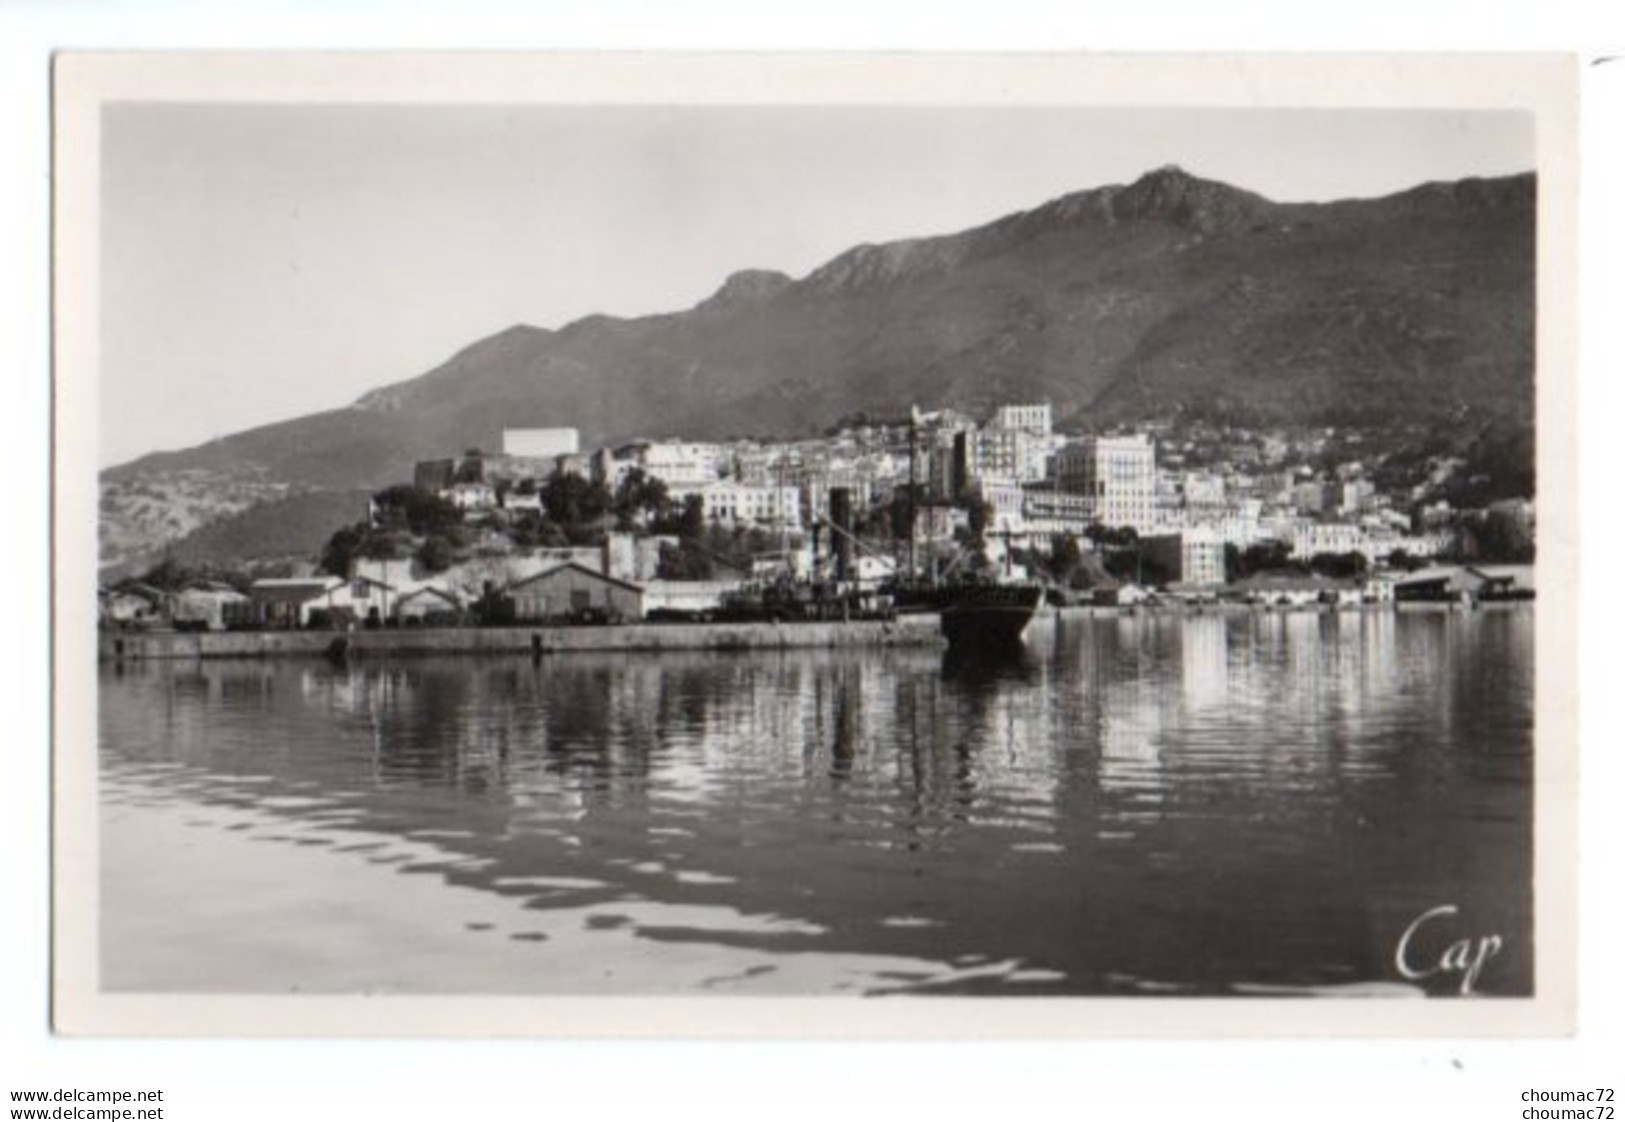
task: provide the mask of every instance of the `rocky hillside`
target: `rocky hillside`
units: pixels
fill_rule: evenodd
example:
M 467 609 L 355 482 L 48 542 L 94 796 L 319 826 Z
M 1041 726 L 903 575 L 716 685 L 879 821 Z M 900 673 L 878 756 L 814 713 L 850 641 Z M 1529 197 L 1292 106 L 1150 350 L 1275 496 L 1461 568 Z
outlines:
M 954 235 L 854 247 L 799 280 L 765 270 L 738 273 L 692 310 L 634 319 L 593 316 L 555 331 L 521 325 L 477 342 L 422 376 L 368 394 L 350 407 L 245 432 L 182 452 L 149 456 L 105 473 L 104 556 L 130 558 L 205 514 L 198 504 L 167 520 L 126 497 L 170 494 L 212 478 L 234 485 L 210 497 L 214 517 L 288 495 L 373 488 L 408 477 L 413 460 L 472 446 L 494 446 L 503 427 L 574 425 L 588 444 L 637 436 L 683 435 L 699 438 L 807 433 L 857 410 L 898 413 L 909 404 L 985 409 L 1000 401 L 1050 400 L 1064 424 L 1186 415 L 1279 422 L 1355 421 L 1376 425 L 1419 418 L 1532 427 L 1534 176 L 1426 185 L 1382 199 L 1287 205 L 1166 167 L 1129 184 L 1082 191 Z

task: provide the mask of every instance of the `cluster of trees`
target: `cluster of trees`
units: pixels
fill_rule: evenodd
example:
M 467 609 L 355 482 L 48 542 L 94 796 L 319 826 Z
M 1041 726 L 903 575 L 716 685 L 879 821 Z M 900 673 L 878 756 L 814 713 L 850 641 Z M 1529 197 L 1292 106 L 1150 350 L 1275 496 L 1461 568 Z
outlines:
M 1264 573 L 1287 573 L 1307 575 L 1309 570 L 1307 565 L 1291 556 L 1291 547 L 1282 542 L 1269 541 L 1254 544 L 1243 549 L 1229 543 L 1224 547 L 1226 579 L 1230 581 L 1242 580 Z
M 1116 527 L 1090 526 L 1085 534 L 1093 543 L 1107 574 L 1116 580 L 1143 585 L 1157 585 L 1169 583 L 1175 576 L 1162 560 L 1152 554 L 1132 527 Z
M 1055 539 L 1048 551 L 1017 552 L 1015 559 L 1029 571 L 1044 576 L 1056 585 L 1073 588 L 1087 588 L 1095 584 L 1097 575 L 1085 562 L 1085 554 L 1075 537 L 1068 535 Z
M 613 492 L 600 483 L 572 473 L 556 473 L 541 484 L 531 479 L 499 484 L 498 495 L 537 495 L 541 510 L 495 510 L 470 521 L 455 503 L 433 492 L 410 485 L 394 485 L 372 495 L 372 518 L 339 528 L 328 540 L 319 559 L 324 571 L 346 576 L 357 559 L 394 559 L 413 557 L 430 572 L 443 571 L 465 556 L 481 529 L 501 532 L 520 548 L 597 544 L 610 527 L 697 538 L 704 530 L 703 504 L 698 495 L 675 501 L 661 480 L 634 468 Z
M 1368 574 L 1371 566 L 1366 555 L 1357 551 L 1346 552 L 1323 552 L 1312 555 L 1307 561 L 1310 573 L 1335 579 L 1362 579 Z
M 1056 539 L 1047 553 L 1027 554 L 1018 558 L 1029 568 L 1066 587 L 1087 589 L 1108 580 L 1140 584 L 1164 584 L 1174 578 L 1164 561 L 1152 553 L 1133 528 L 1095 525 L 1088 528 L 1084 535 L 1093 547 L 1092 553 L 1086 553 L 1078 540 L 1070 535 Z
M 1357 551 L 1317 553 L 1307 559 L 1295 557 L 1289 545 L 1276 541 L 1256 543 L 1242 550 L 1230 544 L 1225 547 L 1226 580 L 1235 581 L 1262 574 L 1317 575 L 1335 579 L 1356 579 L 1364 577 L 1370 570 L 1370 562 L 1364 554 Z
M 121 583 L 139 584 L 170 592 L 182 590 L 195 581 L 202 580 L 228 585 L 241 592 L 245 592 L 256 576 L 244 570 L 211 564 L 189 564 L 166 556 L 143 572 Z
M 414 555 L 429 571 L 439 571 L 449 566 L 470 538 L 460 509 L 453 503 L 431 492 L 409 485 L 395 485 L 372 495 L 372 518 L 340 528 L 326 541 L 319 561 L 324 572 L 346 577 L 356 559 L 393 559 Z
M 703 501 L 699 495 L 691 493 L 678 502 L 671 497 L 663 481 L 634 467 L 622 480 L 610 503 L 617 528 L 623 530 L 641 529 L 649 533 L 697 537 L 705 530 Z
M 1085 553 L 1074 537 L 1059 538 L 1047 553 L 1026 554 L 1018 558 L 1030 569 L 1068 587 L 1083 588 L 1096 584 L 1102 574 L 1123 581 L 1154 584 L 1166 583 L 1173 577 L 1161 560 L 1150 555 L 1132 528 L 1092 527 L 1085 534 L 1094 546 L 1094 556 Z M 1360 579 L 1368 574 L 1372 565 L 1361 552 L 1321 552 L 1306 559 L 1295 557 L 1287 543 L 1268 541 L 1242 549 L 1232 545 L 1225 546 L 1226 580 L 1235 581 L 1262 574 L 1293 575 L 1317 575 L 1335 579 Z M 1388 560 L 1392 566 L 1410 571 L 1427 566 L 1428 560 L 1397 551 Z
M 1493 507 L 1487 510 L 1474 512 L 1463 517 L 1458 527 L 1461 541 L 1458 552 L 1461 560 L 1491 563 L 1528 564 L 1535 560 L 1534 526 L 1515 510 Z
M 676 545 L 662 547 L 657 574 L 661 579 L 678 580 L 710 580 L 725 572 L 749 573 L 753 558 L 777 549 L 778 539 L 764 530 L 744 527 L 729 528 L 703 525 L 699 533 L 680 535 Z
M 570 532 L 600 537 L 608 524 L 622 530 L 640 529 L 652 533 L 697 534 L 703 526 L 703 503 L 698 495 L 687 496 L 680 502 L 672 498 L 664 482 L 638 468 L 632 468 L 612 492 L 602 483 L 573 474 L 557 473 L 539 487 L 540 499 L 547 521 Z
M 1104 576 L 1127 582 L 1161 584 L 1173 578 L 1163 563 L 1149 554 L 1135 531 L 1130 528 L 1090 527 L 1085 536 L 1094 545 L 1094 553 L 1085 553 L 1076 537 L 1058 537 L 1049 550 L 1017 554 L 1017 560 L 1030 571 L 1041 574 L 1058 585 L 1075 588 L 1093 587 Z M 1288 544 L 1269 540 L 1243 549 L 1230 545 L 1225 546 L 1226 580 L 1237 581 L 1261 574 L 1319 576 L 1335 579 L 1361 579 L 1369 573 L 1372 565 L 1364 554 L 1356 551 L 1318 553 L 1306 559 L 1294 556 Z M 1398 550 L 1387 559 L 1389 565 L 1409 572 L 1425 567 L 1432 562 Z
M 1436 497 L 1444 499 L 1457 509 L 1489 509 L 1499 502 L 1511 498 L 1535 495 L 1535 451 L 1533 426 L 1503 422 L 1492 422 L 1484 427 L 1461 451 L 1463 466 L 1440 488 Z
M 825 438 L 833 438 L 848 430 L 870 427 L 888 427 L 901 428 L 909 423 L 907 417 L 893 416 L 884 416 L 861 409 L 856 411 L 845 413 L 824 428 L 822 433 Z

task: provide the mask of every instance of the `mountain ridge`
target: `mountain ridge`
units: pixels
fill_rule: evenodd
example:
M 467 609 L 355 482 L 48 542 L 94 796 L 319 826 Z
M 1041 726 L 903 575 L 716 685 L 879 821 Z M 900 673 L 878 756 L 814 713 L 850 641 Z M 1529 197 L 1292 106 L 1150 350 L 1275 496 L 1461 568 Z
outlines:
M 1106 423 L 1193 412 L 1284 423 L 1450 416 L 1464 409 L 1485 418 L 1529 422 L 1533 393 L 1534 174 L 1428 183 L 1374 199 L 1281 203 L 1169 166 L 1133 181 L 1076 191 L 958 232 L 850 247 L 797 279 L 767 268 L 738 270 L 692 308 L 630 318 L 590 315 L 554 330 L 521 323 L 472 342 L 423 375 L 373 390 L 343 408 L 255 428 L 190 449 L 152 454 L 103 472 L 116 488 L 202 472 L 243 485 L 257 479 L 278 492 L 366 489 L 409 477 L 413 460 L 496 443 L 502 428 L 569 424 L 590 444 L 639 437 L 785 436 L 812 432 L 854 410 L 900 411 L 910 404 L 986 409 L 1002 400 L 1050 400 L 1069 424 Z M 118 502 L 104 505 L 104 523 L 119 521 Z

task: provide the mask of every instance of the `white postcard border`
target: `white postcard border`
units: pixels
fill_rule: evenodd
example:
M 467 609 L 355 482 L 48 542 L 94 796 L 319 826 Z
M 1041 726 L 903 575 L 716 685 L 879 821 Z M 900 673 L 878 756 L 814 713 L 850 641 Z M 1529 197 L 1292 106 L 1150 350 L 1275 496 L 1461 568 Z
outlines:
M 716 1037 L 760 1039 L 1154 1037 L 1493 1037 L 1557 1035 L 1575 1028 L 1578 541 L 1576 422 L 1577 140 L 1575 61 L 1563 56 L 1250 56 L 762 54 L 543 54 L 229 53 L 60 54 L 55 64 L 54 793 L 54 1024 L 61 1033 L 94 1035 Z M 1525 110 L 1535 115 L 1538 173 L 1537 477 L 1539 492 L 1536 676 L 1536 997 L 1451 1001 L 1103 998 L 555 998 L 178 996 L 103 994 L 98 983 L 95 631 L 99 289 L 99 119 L 102 105 L 118 101 L 440 104 L 1083 105 L 1102 107 L 1355 107 Z

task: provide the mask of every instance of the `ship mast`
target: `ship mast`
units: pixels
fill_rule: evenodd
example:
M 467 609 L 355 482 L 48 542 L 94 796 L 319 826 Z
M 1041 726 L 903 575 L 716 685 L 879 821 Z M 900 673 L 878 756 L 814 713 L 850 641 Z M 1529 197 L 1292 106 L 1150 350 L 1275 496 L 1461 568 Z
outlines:
M 782 447 L 776 459 L 776 477 L 777 493 L 775 497 L 774 507 L 779 535 L 779 557 L 787 578 L 793 579 L 794 571 L 789 552 L 787 514 L 785 507 L 786 490 L 784 453 Z
M 907 510 L 908 532 L 907 563 L 907 580 L 913 582 L 917 574 L 916 539 L 917 437 L 918 407 L 911 404 L 909 423 L 909 472 Z

